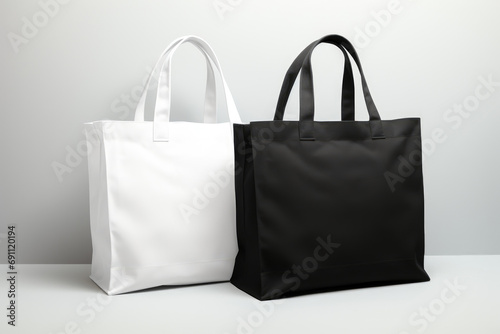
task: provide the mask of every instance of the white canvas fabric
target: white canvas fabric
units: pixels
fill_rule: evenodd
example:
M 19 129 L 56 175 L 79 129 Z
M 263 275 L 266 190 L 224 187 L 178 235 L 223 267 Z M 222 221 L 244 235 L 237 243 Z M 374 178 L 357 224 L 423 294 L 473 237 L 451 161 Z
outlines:
M 230 280 L 237 251 L 235 225 L 234 162 L 232 124 L 241 122 L 230 91 L 226 83 L 218 60 L 210 46 L 199 37 L 185 36 L 174 41 L 163 53 L 151 74 L 137 108 L 134 121 L 98 121 L 85 124 L 88 147 L 91 234 L 93 247 L 91 278 L 107 293 L 111 295 L 164 285 L 179 285 Z M 207 61 L 207 85 L 204 123 L 182 122 L 169 122 L 171 87 L 170 75 L 172 54 L 184 43 L 191 43 L 201 50 Z M 229 122 L 216 124 L 215 71 L 219 73 L 226 99 Z M 154 104 L 154 121 L 144 121 L 145 105 Z

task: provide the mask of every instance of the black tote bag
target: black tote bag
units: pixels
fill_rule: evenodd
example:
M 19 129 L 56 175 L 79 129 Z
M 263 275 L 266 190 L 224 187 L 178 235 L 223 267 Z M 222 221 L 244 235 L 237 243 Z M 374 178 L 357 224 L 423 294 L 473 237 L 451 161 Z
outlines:
M 360 287 L 428 281 L 429 277 L 424 269 L 424 205 L 420 118 L 381 120 L 371 96 L 355 49 L 349 41 L 339 35 L 328 35 L 309 45 L 295 60 L 286 75 L 280 94 L 274 120 L 253 122 L 247 125 L 234 125 L 238 253 L 231 281 L 235 286 L 260 300 L 267 300 L 314 292 Z M 314 101 L 311 56 L 313 50 L 320 42 L 337 45 L 345 55 L 344 78 L 342 92 L 342 121 L 322 122 L 314 121 Z M 361 76 L 364 96 L 370 117 L 368 121 L 354 121 L 354 88 L 349 58 L 345 51 L 349 52 L 357 65 Z M 284 121 L 283 116 L 288 96 L 300 71 L 300 121 Z

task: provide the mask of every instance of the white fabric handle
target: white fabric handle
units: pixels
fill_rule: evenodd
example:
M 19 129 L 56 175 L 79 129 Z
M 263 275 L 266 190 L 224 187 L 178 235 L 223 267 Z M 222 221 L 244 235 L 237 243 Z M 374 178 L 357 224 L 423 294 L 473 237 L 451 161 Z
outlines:
M 205 122 L 215 122 L 216 118 L 215 111 L 215 102 L 216 94 L 215 89 L 209 90 L 210 83 L 214 75 L 212 67 L 212 62 L 218 71 L 223 85 L 229 119 L 230 123 L 242 123 L 235 105 L 232 95 L 226 82 L 219 62 L 211 47 L 201 38 L 194 36 L 185 36 L 174 41 L 164 52 L 157 63 L 149 79 L 136 111 L 135 120 L 139 121 L 144 119 L 144 108 L 148 93 L 150 93 L 153 75 L 161 64 L 160 76 L 158 81 L 156 95 L 153 126 L 154 128 L 154 141 L 169 141 L 169 127 L 171 96 L 171 74 L 170 76 L 171 60 L 173 55 L 179 46 L 187 42 L 191 43 L 203 52 L 207 60 L 207 82 L 206 109 Z M 213 112 L 209 112 L 213 109 L 207 105 L 214 105 Z
M 174 46 L 167 56 L 168 57 L 163 64 L 159 80 L 157 91 L 155 112 L 154 119 L 154 141 L 169 141 L 169 135 L 170 104 L 171 94 L 171 76 L 169 75 L 171 63 L 171 58 L 179 46 L 187 42 L 191 43 L 196 46 L 206 54 L 214 64 L 220 75 L 224 90 L 227 105 L 227 109 L 230 123 L 242 123 L 237 110 L 232 95 L 226 82 L 220 65 L 218 59 L 210 46 L 201 38 L 194 36 L 185 36 L 182 40 Z
M 170 44 L 162 53 L 148 79 L 136 109 L 134 121 L 145 121 L 145 107 L 148 96 L 148 92 L 158 87 L 158 82 L 154 82 L 155 74 L 159 72 L 162 65 L 166 60 L 165 59 L 174 47 L 186 37 L 181 37 Z M 205 104 L 204 123 L 214 123 L 216 120 L 216 104 L 215 77 L 212 65 L 209 58 L 204 51 L 205 50 L 200 49 L 205 57 L 207 64 L 207 79 L 205 97 Z M 170 72 L 166 74 L 170 77 Z M 170 57 L 168 61 L 172 61 Z M 167 94 L 167 92 L 163 92 L 163 94 Z

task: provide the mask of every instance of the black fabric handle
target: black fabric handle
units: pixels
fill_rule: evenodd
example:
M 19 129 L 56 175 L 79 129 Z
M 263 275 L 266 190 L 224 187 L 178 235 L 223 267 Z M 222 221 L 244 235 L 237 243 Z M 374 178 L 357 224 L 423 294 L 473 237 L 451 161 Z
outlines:
M 350 53 L 357 65 L 360 73 L 365 101 L 370 118 L 369 125 L 372 136 L 372 139 L 384 139 L 385 137 L 383 126 L 380 116 L 369 91 L 359 58 L 352 44 L 345 38 L 339 35 L 328 35 L 312 43 L 302 51 L 293 63 L 286 75 L 281 89 L 275 114 L 274 120 L 282 120 L 288 98 L 299 71 L 301 72 L 300 93 L 300 105 L 299 134 L 300 140 L 315 141 L 314 130 L 314 98 L 312 74 L 311 61 L 311 56 L 313 51 L 316 46 L 322 43 L 326 43 L 333 44 L 340 48 L 345 55 L 345 50 Z
M 314 47 L 312 47 L 306 56 L 303 63 L 300 81 L 301 102 L 303 99 L 305 102 L 301 103 L 300 114 L 300 120 L 314 120 L 314 106 L 306 102 L 314 97 L 311 61 L 312 52 L 315 46 L 325 42 L 339 46 L 340 45 L 350 53 L 357 65 L 360 73 L 365 101 L 371 121 L 380 120 L 380 116 L 375 105 L 370 93 L 364 74 L 359 58 L 352 44 L 348 40 L 341 36 L 337 35 L 328 35 L 316 41 Z
M 298 75 L 297 71 L 302 70 L 301 77 L 301 85 L 300 89 L 301 97 L 301 112 L 300 120 L 307 121 L 312 121 L 314 118 L 314 103 L 310 102 L 314 100 L 314 96 L 312 79 L 311 56 L 313 51 L 316 46 L 322 43 L 327 43 L 335 45 L 341 49 L 345 53 L 344 48 L 349 52 L 357 64 L 361 77 L 364 96 L 368 111 L 370 116 L 370 120 L 375 121 L 380 120 L 380 116 L 369 91 L 359 58 L 352 44 L 345 38 L 339 35 L 328 35 L 312 43 L 302 51 L 292 64 L 285 77 L 280 93 L 274 119 L 277 120 L 282 120 L 287 101 L 295 80 Z
M 312 42 L 307 48 L 302 51 L 289 68 L 286 74 L 280 93 L 275 115 L 273 120 L 283 120 L 284 112 L 290 93 L 297 77 L 303 66 L 303 64 L 309 53 L 317 46 L 316 42 Z M 354 120 L 355 101 L 354 78 L 351 63 L 348 55 L 344 49 L 339 45 L 337 45 L 345 56 L 344 73 L 342 87 L 342 100 L 341 104 L 342 116 L 342 120 Z M 304 97 L 302 93 L 300 96 L 300 103 L 307 105 L 307 110 L 314 110 L 314 94 L 308 94 Z M 312 71 L 309 71 L 305 80 L 309 80 L 310 84 L 308 86 L 312 87 Z

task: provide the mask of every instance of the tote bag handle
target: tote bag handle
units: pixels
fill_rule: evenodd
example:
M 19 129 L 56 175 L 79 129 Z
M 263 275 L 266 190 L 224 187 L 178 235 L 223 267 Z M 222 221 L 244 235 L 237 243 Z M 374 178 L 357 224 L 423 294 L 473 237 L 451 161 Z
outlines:
M 172 49 L 175 46 L 185 38 L 181 37 L 170 44 L 162 53 L 148 79 L 147 82 L 137 106 L 134 119 L 136 121 L 145 121 L 145 115 L 146 101 L 148 97 L 147 92 L 157 89 L 158 82 L 152 79 L 158 79 L 162 65 Z M 211 123 L 215 122 L 216 114 L 215 85 L 215 77 L 212 64 L 205 52 L 201 50 L 207 62 L 207 77 L 204 108 L 205 106 L 204 119 L 204 123 Z M 170 73 L 166 74 L 170 76 Z
M 341 108 L 342 120 L 354 120 L 355 100 L 355 93 L 353 73 L 350 59 L 344 48 L 339 47 L 345 57 L 344 66 L 344 73 L 342 83 Z M 275 115 L 274 120 L 283 120 L 284 113 L 287 102 L 295 81 L 302 68 L 304 61 L 314 42 L 305 49 L 299 55 L 290 66 L 286 74 Z M 309 104 L 314 108 L 314 98 L 307 100 L 310 95 L 304 96 L 300 95 L 300 100 L 302 103 Z M 312 80 L 312 72 L 307 79 Z
M 156 92 L 153 127 L 154 129 L 153 136 L 155 141 L 169 141 L 169 129 L 171 98 L 171 77 L 170 72 L 172 56 L 180 45 L 187 43 L 191 43 L 201 50 L 207 59 L 209 66 L 215 65 L 221 79 L 223 85 L 229 119 L 230 123 L 242 123 L 235 105 L 234 100 L 225 79 L 219 62 L 215 54 L 206 41 L 196 36 L 185 36 L 171 43 L 158 63 L 157 67 L 161 66 Z M 152 82 L 152 75 L 141 98 L 145 102 L 152 90 L 150 86 Z M 209 113 L 204 122 L 215 122 L 216 117 L 215 112 L 216 108 L 212 107 L 213 113 Z M 207 89 L 208 102 L 215 101 L 216 94 L 215 89 L 211 90 Z M 212 81 L 210 77 L 210 71 L 207 71 L 207 78 L 208 86 Z M 162 62 L 162 58 L 167 58 Z M 136 112 L 136 120 L 138 116 Z M 139 117 L 141 116 L 139 110 Z
M 300 112 L 299 131 L 301 140 L 314 140 L 314 96 L 312 79 L 311 58 L 312 53 L 315 47 L 322 43 L 327 43 L 335 45 L 340 48 L 344 48 L 353 58 L 358 67 L 360 73 L 365 101 L 370 118 L 369 124 L 372 136 L 372 139 L 381 139 L 385 138 L 383 127 L 380 116 L 372 98 L 363 72 L 359 58 L 352 44 L 346 39 L 339 35 L 328 35 L 310 44 L 297 58 L 295 62 L 299 63 L 302 59 L 300 86 Z M 292 78 L 285 78 L 280 94 L 275 114 L 275 120 L 279 120 L 283 115 L 287 100 L 296 77 Z

